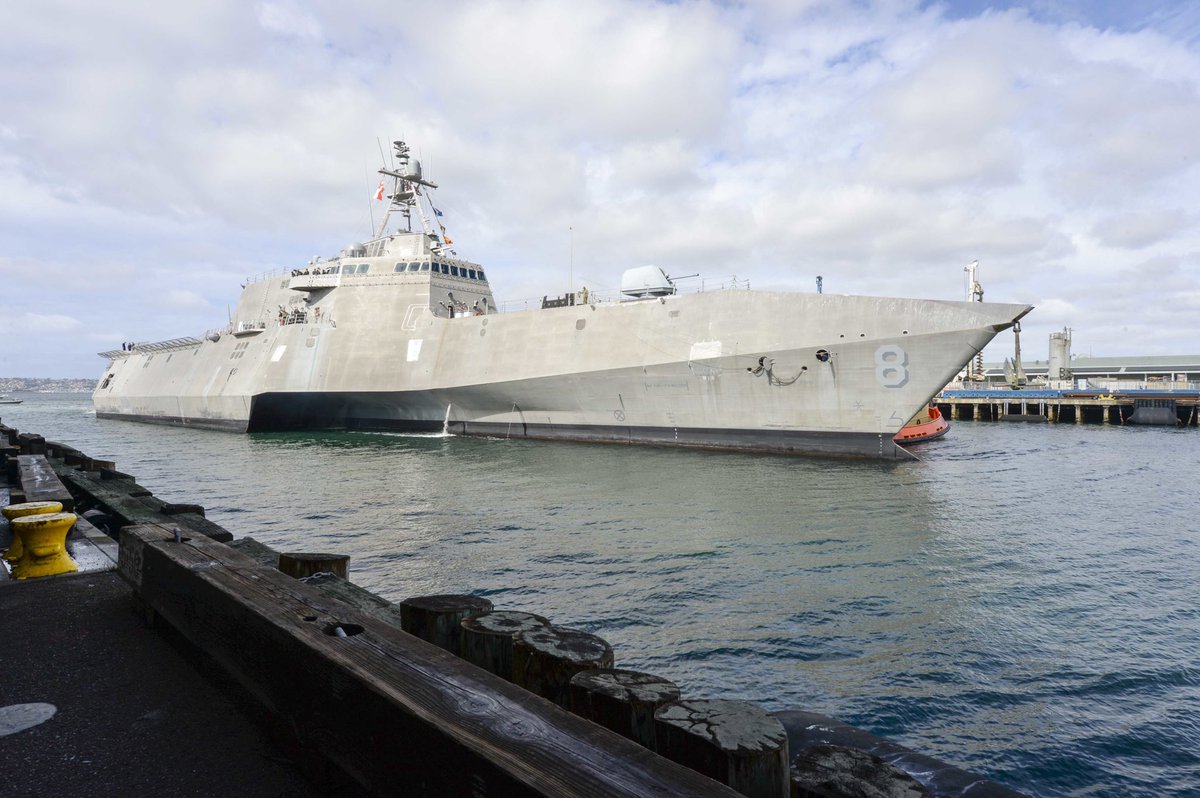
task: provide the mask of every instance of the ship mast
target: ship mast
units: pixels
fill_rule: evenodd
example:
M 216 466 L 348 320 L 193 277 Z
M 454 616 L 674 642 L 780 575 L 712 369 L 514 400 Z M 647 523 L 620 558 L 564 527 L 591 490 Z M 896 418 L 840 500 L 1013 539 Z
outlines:
M 977 278 L 978 260 L 974 260 L 963 269 L 967 276 L 967 301 L 974 302 L 983 302 L 984 290 Z M 982 350 L 976 354 L 972 362 L 968 363 L 965 379 L 972 381 L 981 381 L 985 379 Z
M 397 140 L 393 142 L 395 153 L 395 163 L 393 168 L 382 167 L 377 172 L 385 178 L 392 178 L 392 191 L 387 196 L 390 203 L 375 236 L 379 238 L 386 234 L 391 215 L 396 212 L 404 217 L 407 232 L 412 232 L 412 212 L 414 208 L 419 218 L 422 232 L 440 242 L 441 238 L 434 233 L 430 218 L 419 200 L 422 186 L 435 190 L 439 185 L 423 178 L 420 161 L 411 158 L 410 149 L 405 142 Z M 430 199 L 430 208 L 434 207 Z

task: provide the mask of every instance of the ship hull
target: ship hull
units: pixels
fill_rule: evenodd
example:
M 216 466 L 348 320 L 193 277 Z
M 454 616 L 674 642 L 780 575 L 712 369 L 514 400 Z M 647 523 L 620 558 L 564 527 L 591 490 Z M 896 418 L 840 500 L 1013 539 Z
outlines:
M 144 415 L 97 412 L 97 418 L 240 433 L 255 431 L 340 430 L 412 432 L 444 431 L 450 434 L 505 439 L 519 438 L 578 442 L 657 446 L 786 454 L 808 454 L 879 459 L 913 459 L 903 448 L 890 444 L 886 435 L 878 433 L 826 432 L 787 430 L 740 429 L 714 427 L 660 427 L 624 425 L 531 423 L 517 419 L 502 422 L 422 420 L 410 417 L 348 416 L 341 409 L 361 397 L 295 394 L 264 397 L 286 411 L 275 410 L 273 423 L 253 429 L 249 420 L 230 420 L 162 414 Z M 392 401 L 401 404 L 412 398 L 397 396 L 389 400 L 377 396 L 372 402 Z M 327 413 L 312 415 L 317 409 L 328 409 Z
M 722 290 L 623 303 L 596 304 L 446 319 L 429 313 L 431 289 L 401 276 L 341 285 L 321 300 L 326 310 L 320 324 L 281 324 L 117 355 L 94 395 L 97 416 L 238 432 L 339 429 L 444 430 L 456 434 L 879 458 L 909 458 L 891 437 L 999 331 L 1028 311 L 1028 306 Z M 289 296 L 287 279 L 247 291 L 239 307 L 272 307 Z

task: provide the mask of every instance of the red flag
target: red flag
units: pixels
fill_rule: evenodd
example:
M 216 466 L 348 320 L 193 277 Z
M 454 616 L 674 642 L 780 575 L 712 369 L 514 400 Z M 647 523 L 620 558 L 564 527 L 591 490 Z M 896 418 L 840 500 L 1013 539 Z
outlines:
M 384 195 L 385 187 L 385 181 L 381 180 L 378 187 L 375 197 L 376 200 L 382 200 Z

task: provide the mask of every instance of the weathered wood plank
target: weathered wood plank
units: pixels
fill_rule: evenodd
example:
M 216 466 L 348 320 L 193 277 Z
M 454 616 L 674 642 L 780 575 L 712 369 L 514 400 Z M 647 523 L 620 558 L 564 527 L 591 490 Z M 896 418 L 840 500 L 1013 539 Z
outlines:
M 181 503 L 164 503 L 160 510 L 164 515 L 171 516 L 186 514 L 194 514 L 205 518 L 205 510 L 201 505 Z
M 118 528 L 143 523 L 168 523 L 179 527 L 185 535 L 205 536 L 224 542 L 232 540 L 232 534 L 202 515 L 203 508 L 196 505 L 173 505 L 162 501 L 131 479 L 105 479 L 101 470 L 100 476 L 56 461 L 50 461 L 55 471 L 64 484 L 77 495 L 87 499 L 82 503 L 90 509 L 99 509 L 116 521 Z
M 0 462 L 4 462 L 11 458 L 15 461 L 16 457 L 20 455 L 20 449 L 14 445 L 9 445 L 5 444 L 0 446 Z
M 304 578 L 305 583 L 328 597 L 342 602 L 398 628 L 402 628 L 402 612 L 398 606 L 377 595 L 346 580 L 331 574 L 320 574 Z M 272 569 L 278 569 L 280 553 L 252 538 L 244 537 L 232 541 L 229 546 L 253 558 L 259 564 Z
M 585 797 L 614 796 L 734 796 L 734 792 L 602 728 L 574 716 L 435 647 L 317 592 L 310 585 L 263 567 L 235 550 L 203 538 L 175 544 L 166 526 L 136 526 L 123 531 L 120 570 L 157 614 L 233 674 L 256 698 L 367 788 L 380 794 Z M 361 633 L 342 638 L 327 633 L 335 624 Z
M 240 537 L 227 544 L 232 548 L 246 555 L 262 566 L 274 569 L 278 569 L 279 552 L 272 548 L 251 537 Z
M 45 455 L 39 454 L 22 454 L 17 457 L 18 478 L 28 501 L 53 501 L 60 502 L 66 512 L 73 512 L 75 507 L 75 499 L 55 473 Z

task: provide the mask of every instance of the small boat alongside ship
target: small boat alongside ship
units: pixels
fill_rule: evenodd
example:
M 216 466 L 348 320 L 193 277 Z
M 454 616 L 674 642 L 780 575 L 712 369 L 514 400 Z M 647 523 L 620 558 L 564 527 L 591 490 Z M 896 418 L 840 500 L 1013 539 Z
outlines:
M 908 445 L 934 440 L 943 437 L 949 430 L 950 423 L 942 414 L 936 404 L 930 403 L 927 407 L 920 411 L 908 422 L 902 428 L 894 437 L 894 441 L 899 444 Z
M 21 404 L 23 400 L 13 398 L 8 395 L 4 395 L 0 394 L 0 404 L 9 405 Z
M 383 168 L 378 197 L 390 200 L 387 213 L 371 241 L 349 245 L 336 256 L 247 282 L 228 325 L 197 337 L 177 338 L 100 353 L 110 361 L 92 396 L 98 417 L 246 432 L 307 429 L 445 430 L 453 434 L 902 459 L 913 457 L 893 440 L 902 427 L 997 334 L 1032 310 L 1028 305 L 721 289 L 684 294 L 664 271 L 654 266 L 631 267 L 622 275 L 620 296 L 607 299 L 585 291 L 543 301 L 540 308 L 501 313 L 492 293 L 489 269 L 458 257 L 431 196 L 438 185 L 428 180 L 404 143 L 395 141 L 394 164 Z

